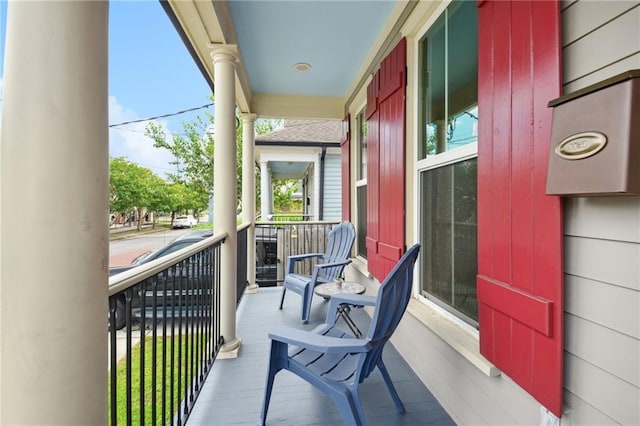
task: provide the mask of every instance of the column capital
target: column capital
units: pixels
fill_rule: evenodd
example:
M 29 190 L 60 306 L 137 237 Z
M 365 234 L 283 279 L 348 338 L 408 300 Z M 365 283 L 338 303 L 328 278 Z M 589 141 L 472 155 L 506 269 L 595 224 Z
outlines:
M 257 114 L 251 113 L 241 113 L 240 116 L 242 118 L 243 122 L 255 122 L 257 118 Z
M 239 58 L 238 49 L 236 45 L 210 44 L 210 54 L 214 64 L 217 62 L 229 62 L 233 63 L 238 62 Z

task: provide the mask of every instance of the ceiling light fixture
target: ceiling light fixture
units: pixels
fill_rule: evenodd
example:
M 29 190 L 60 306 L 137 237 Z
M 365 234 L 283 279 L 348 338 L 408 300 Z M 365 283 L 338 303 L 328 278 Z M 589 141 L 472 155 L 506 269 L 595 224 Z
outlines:
M 298 71 L 305 72 L 303 71 L 308 71 L 311 69 L 311 65 L 307 63 L 297 63 L 293 65 L 293 68 Z

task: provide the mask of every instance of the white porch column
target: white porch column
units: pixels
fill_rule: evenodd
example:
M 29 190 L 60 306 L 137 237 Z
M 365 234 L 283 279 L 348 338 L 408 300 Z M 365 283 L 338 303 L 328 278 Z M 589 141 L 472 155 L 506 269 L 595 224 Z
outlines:
M 8 6 L 0 155 L 0 424 L 107 424 L 107 372 L 108 224 L 108 2 L 26 2 L 11 2 Z
M 214 162 L 214 226 L 216 234 L 228 233 L 228 236 L 221 248 L 221 332 L 225 340 L 220 356 L 225 357 L 235 357 L 241 341 L 236 335 L 237 253 L 237 203 L 236 184 L 237 180 L 236 169 L 235 93 L 235 65 L 237 54 L 233 48 L 224 46 L 214 46 L 211 54 L 214 66 L 215 104 L 215 116 L 214 133 L 215 139 Z
M 251 224 L 247 230 L 247 275 L 248 285 L 247 292 L 255 292 L 258 288 L 256 281 L 256 261 L 255 224 L 255 170 L 254 161 L 255 125 L 256 114 L 242 114 L 243 126 L 243 158 L 242 207 L 242 213 L 243 223 Z
M 272 187 L 271 176 L 269 172 L 268 166 L 268 162 L 262 160 L 261 165 L 261 215 L 262 221 L 268 221 L 270 220 L 269 216 L 273 213 L 272 191 L 273 191 Z

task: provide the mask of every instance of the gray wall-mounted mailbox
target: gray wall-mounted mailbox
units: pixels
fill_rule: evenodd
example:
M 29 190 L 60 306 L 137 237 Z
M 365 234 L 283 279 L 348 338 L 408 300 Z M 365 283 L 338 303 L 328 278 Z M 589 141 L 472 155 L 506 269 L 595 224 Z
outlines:
M 640 194 L 640 70 L 632 70 L 551 101 L 548 106 L 553 107 L 553 120 L 546 193 L 560 195 L 603 195 Z

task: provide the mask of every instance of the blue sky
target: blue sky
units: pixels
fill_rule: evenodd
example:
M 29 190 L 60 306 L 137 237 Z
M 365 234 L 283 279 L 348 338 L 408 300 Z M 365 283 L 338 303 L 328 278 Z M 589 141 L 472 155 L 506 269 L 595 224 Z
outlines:
M 211 91 L 166 14 L 157 0 L 119 1 L 110 1 L 109 33 L 109 123 L 113 124 L 176 112 L 210 103 L 209 95 Z M 170 156 L 167 151 L 154 148 L 152 141 L 144 136 L 145 122 L 110 129 L 110 156 L 126 156 L 129 160 L 149 168 L 162 177 L 169 168 Z M 180 133 L 183 121 L 190 121 L 203 112 L 199 111 L 157 120 L 171 132 Z M 7 1 L 0 0 L 0 55 L 4 59 L 4 45 Z M 4 69 L 0 63 L 0 80 Z M 0 84 L 0 100 L 2 94 Z

